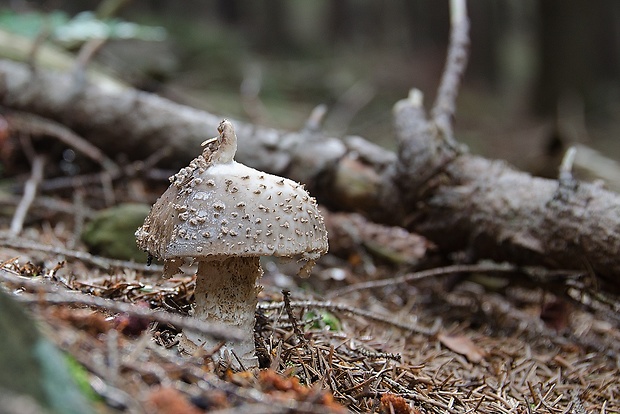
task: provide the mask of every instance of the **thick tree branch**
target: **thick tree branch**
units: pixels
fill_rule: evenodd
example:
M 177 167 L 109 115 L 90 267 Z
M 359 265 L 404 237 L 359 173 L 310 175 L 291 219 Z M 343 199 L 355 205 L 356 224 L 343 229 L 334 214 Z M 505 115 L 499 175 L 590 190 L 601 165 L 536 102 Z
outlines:
M 176 169 L 187 165 L 200 151 L 200 143 L 214 134 L 221 117 L 172 102 L 154 95 L 126 88 L 106 86 L 102 87 L 89 83 L 76 86 L 73 76 L 41 70 L 33 72 L 25 65 L 5 60 L 0 62 L 0 104 L 12 109 L 24 110 L 63 123 L 110 155 L 124 153 L 131 159 L 138 160 L 165 147 L 169 147 L 172 155 L 167 160 L 167 166 Z M 286 132 L 234 121 L 240 144 L 236 158 L 241 162 L 271 173 L 287 176 L 307 184 L 314 193 L 333 206 L 365 212 L 375 219 L 388 220 L 392 215 L 389 206 L 395 206 L 398 193 L 392 183 L 391 177 L 396 158 L 394 154 L 358 137 L 349 137 L 342 140 L 326 136 L 318 132 L 305 129 L 298 132 Z
M 618 285 L 617 277 L 620 273 L 620 260 L 616 252 L 620 251 L 620 196 L 593 184 L 580 183 L 574 191 L 565 191 L 557 180 L 537 178 L 515 170 L 503 162 L 489 160 L 467 154 L 462 154 L 442 165 L 439 157 L 434 168 L 437 173 L 426 184 L 415 199 L 415 207 L 409 209 L 408 227 L 428 237 L 444 249 L 451 251 L 467 248 L 472 257 L 487 257 L 522 264 L 541 264 L 557 268 L 592 269 L 598 274 L 615 280 L 613 284 Z M 419 110 L 402 103 L 395 115 L 398 133 L 414 148 L 421 148 L 419 131 L 410 128 L 408 112 Z M 415 177 L 417 170 L 413 168 L 400 172 L 401 177 Z
M 557 197 L 558 181 L 534 178 L 503 163 L 465 154 L 438 138 L 436 129 L 423 110 L 421 93 L 414 91 L 409 98 L 396 104 L 394 112 L 397 137 L 401 143 L 398 156 L 358 137 L 348 137 L 343 140 L 327 137 L 317 132 L 286 132 L 235 122 L 240 143 L 238 159 L 246 164 L 308 183 L 320 202 L 343 209 L 361 212 L 376 221 L 401 225 L 426 236 L 448 251 L 467 249 L 473 259 L 487 257 L 519 263 L 538 264 L 564 268 L 589 269 L 611 280 L 620 273 L 620 196 L 590 184 L 581 183 L 568 199 Z M 135 160 L 168 145 L 174 154 L 170 167 L 184 166 L 198 153 L 200 142 L 214 133 L 220 117 L 174 103 L 156 96 L 129 89 L 106 89 L 87 83 L 81 90 L 74 89 L 71 76 L 42 71 L 31 72 L 26 65 L 0 60 L 0 103 L 6 107 L 28 111 L 65 124 L 110 155 L 120 152 L 132 155 Z

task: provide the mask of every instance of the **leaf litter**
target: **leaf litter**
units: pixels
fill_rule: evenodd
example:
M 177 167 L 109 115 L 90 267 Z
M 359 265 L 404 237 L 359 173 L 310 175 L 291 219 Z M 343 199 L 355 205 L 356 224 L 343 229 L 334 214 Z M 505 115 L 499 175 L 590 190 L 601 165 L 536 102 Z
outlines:
M 322 260 L 311 279 L 301 282 L 288 274 L 285 266 L 268 266 L 259 303 L 255 335 L 261 370 L 235 373 L 224 361 L 214 365 L 207 353 L 183 358 L 176 349 L 177 338 L 190 307 L 195 281 L 192 277 L 160 278 L 157 266 L 153 272 L 142 266 L 125 267 L 104 258 L 85 256 L 83 250 L 68 255 L 63 243 L 71 234 L 50 234 L 50 229 L 30 227 L 25 238 L 1 238 L 2 284 L 28 306 L 44 324 L 46 335 L 87 369 L 90 385 L 100 398 L 101 412 L 199 413 L 258 412 L 338 413 L 345 412 L 408 413 L 441 413 L 620 412 L 620 333 L 617 313 L 558 302 L 564 300 L 538 287 L 525 287 L 510 283 L 500 292 L 463 278 L 455 281 L 453 276 L 423 278 L 407 283 L 353 291 L 325 300 L 324 292 L 408 272 L 413 265 L 386 261 L 386 240 L 379 257 L 373 254 L 371 241 L 350 238 L 339 246 L 341 251 Z M 415 262 L 424 263 L 427 244 L 415 246 Z M 346 269 L 347 278 L 331 278 L 334 268 Z M 351 257 L 361 257 L 373 266 L 363 266 Z M 399 258 L 404 244 L 399 238 Z M 93 303 L 85 298 L 106 299 Z M 285 284 L 287 291 L 275 286 Z

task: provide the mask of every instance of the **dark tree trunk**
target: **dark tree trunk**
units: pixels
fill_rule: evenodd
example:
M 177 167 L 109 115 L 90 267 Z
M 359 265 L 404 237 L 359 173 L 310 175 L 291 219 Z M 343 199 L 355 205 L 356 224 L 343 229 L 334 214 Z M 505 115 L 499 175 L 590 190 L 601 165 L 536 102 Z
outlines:
M 539 0 L 539 71 L 534 94 L 533 109 L 536 114 L 555 117 L 559 102 L 566 96 L 576 96 L 586 104 L 586 109 L 591 109 L 597 106 L 596 101 L 600 98 L 597 86 L 613 79 L 618 82 L 619 37 L 620 25 L 618 18 L 619 7 L 617 1 L 603 1 L 593 2 L 586 0 Z

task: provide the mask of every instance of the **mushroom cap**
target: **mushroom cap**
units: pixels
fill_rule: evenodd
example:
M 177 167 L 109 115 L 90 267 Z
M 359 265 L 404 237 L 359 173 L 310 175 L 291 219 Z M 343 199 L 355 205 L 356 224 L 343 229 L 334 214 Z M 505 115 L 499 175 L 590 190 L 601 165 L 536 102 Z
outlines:
M 194 258 L 198 260 L 211 256 L 252 256 L 267 255 L 297 257 L 313 262 L 328 250 L 327 234 L 323 220 L 314 198 L 310 197 L 302 185 L 288 179 L 261 172 L 232 160 L 222 163 L 215 162 L 219 149 L 213 155 L 207 150 L 172 178 L 173 182 L 153 206 L 144 224 L 136 233 L 138 246 L 153 255 L 164 260 L 180 258 Z M 222 124 L 219 129 L 222 134 Z

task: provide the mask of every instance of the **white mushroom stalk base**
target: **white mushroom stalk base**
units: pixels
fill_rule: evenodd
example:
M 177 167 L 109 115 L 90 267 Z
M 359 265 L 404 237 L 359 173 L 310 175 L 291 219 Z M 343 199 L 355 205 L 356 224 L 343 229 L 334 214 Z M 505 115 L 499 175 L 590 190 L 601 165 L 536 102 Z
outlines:
M 216 361 L 223 358 L 230 361 L 234 369 L 258 367 L 258 360 L 255 354 L 254 334 L 255 313 L 258 292 L 262 288 L 256 284 L 258 279 L 262 276 L 259 257 L 236 257 L 231 258 L 215 257 L 208 261 L 200 261 L 198 265 L 193 316 L 199 319 L 224 327 L 235 327 L 248 334 L 241 342 L 226 342 L 213 357 Z M 200 348 L 209 351 L 213 350 L 220 342 L 194 331 L 184 331 L 182 340 L 179 345 L 182 350 L 189 353 L 193 353 Z M 241 361 L 242 366 L 238 363 L 237 358 Z

